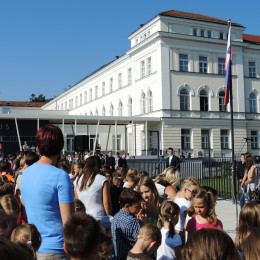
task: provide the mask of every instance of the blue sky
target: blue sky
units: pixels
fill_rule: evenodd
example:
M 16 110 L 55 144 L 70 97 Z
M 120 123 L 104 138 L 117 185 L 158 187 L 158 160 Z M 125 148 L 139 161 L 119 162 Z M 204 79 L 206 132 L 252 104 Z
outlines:
M 161 12 L 172 9 L 203 14 L 223 19 L 229 19 L 246 27 L 245 33 L 260 35 L 259 16 L 260 0 L 243 1 L 239 0 L 226 1 L 222 0 L 214 1 L 192 1 L 148 0 L 116 1 L 60 0 L 15 0 L 0 0 L 0 100 L 13 101 L 27 101 L 33 92 L 37 95 L 42 94 L 49 98 L 60 95 L 69 85 L 73 85 L 99 67 L 121 55 L 130 48 L 128 36 L 142 24 L 154 17 Z

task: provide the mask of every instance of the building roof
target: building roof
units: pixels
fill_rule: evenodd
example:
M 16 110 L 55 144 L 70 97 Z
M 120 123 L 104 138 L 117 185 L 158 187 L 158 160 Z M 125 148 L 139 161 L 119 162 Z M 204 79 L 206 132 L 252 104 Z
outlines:
M 196 20 L 212 22 L 218 23 L 227 24 L 227 20 L 225 20 L 209 16 L 201 14 L 188 12 L 181 11 L 175 10 L 169 10 L 167 11 L 162 12 L 158 15 L 167 16 L 169 16 L 183 18 Z M 232 22 L 232 25 L 243 27 L 242 25 Z
M 243 34 L 243 41 L 246 42 L 258 44 L 260 44 L 260 36 L 256 35 L 247 34 Z
M 18 101 L 0 101 L 0 106 L 4 106 L 21 107 L 41 107 L 47 103 L 48 102 L 34 102 Z

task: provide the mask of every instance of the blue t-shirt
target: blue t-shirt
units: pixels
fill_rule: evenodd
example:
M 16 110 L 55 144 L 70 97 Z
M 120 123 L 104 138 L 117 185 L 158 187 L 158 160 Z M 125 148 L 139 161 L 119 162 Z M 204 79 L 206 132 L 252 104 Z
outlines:
M 35 163 L 23 172 L 21 186 L 21 194 L 23 202 L 24 202 L 28 220 L 28 223 L 34 224 L 36 226 L 42 237 L 42 244 L 38 251 L 40 253 L 64 253 L 63 244 L 64 241 L 62 233 L 63 227 L 59 204 L 66 203 L 72 203 L 74 202 L 72 185 L 68 174 L 63 170 L 50 165 L 46 165 Z

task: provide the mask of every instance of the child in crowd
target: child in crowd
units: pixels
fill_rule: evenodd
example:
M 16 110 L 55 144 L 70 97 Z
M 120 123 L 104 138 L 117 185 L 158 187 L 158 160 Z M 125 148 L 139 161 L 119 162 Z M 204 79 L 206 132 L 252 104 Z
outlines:
M 120 259 L 121 257 L 125 257 L 129 251 L 134 245 L 136 241 L 138 233 L 142 223 L 145 224 L 146 220 L 145 216 L 142 215 L 141 206 L 142 197 L 139 193 L 131 189 L 124 189 L 121 193 L 119 198 L 122 208 L 114 217 L 112 224 L 112 236 L 114 247 L 116 259 Z
M 147 171 L 143 170 L 141 170 L 141 171 L 137 173 L 137 177 L 140 179 L 147 176 L 148 177 L 149 177 L 149 173 Z
M 6 213 L 3 209 L 0 209 L 0 237 L 4 237 L 8 239 L 9 239 L 13 228 L 13 224 L 11 219 Z
M 116 173 L 118 178 L 119 178 L 121 182 L 120 184 L 120 188 L 123 188 L 123 186 L 126 181 L 127 170 L 123 167 L 118 167 L 120 168 L 116 169 Z M 129 171 L 131 169 L 130 167 Z
M 235 247 L 234 243 L 227 233 L 221 230 L 213 228 L 203 229 L 199 230 L 192 235 L 187 242 L 184 247 L 182 251 L 182 260 L 208 260 L 212 259 L 223 260 L 238 260 L 240 259 L 237 251 Z
M 139 179 L 137 176 L 137 172 L 135 168 L 130 168 L 127 173 L 126 177 L 126 181 L 125 181 L 123 186 L 124 188 L 128 188 L 132 189 L 137 190 L 136 186 L 137 186 Z
M 14 229 L 11 235 L 11 241 L 15 242 L 19 242 L 31 245 L 35 253 L 40 247 L 41 243 L 41 236 L 37 229 L 35 225 L 31 224 L 25 224 L 19 226 Z
M 93 217 L 82 212 L 77 212 L 71 215 L 71 216 L 65 224 L 63 229 L 64 243 L 64 249 L 70 256 L 72 260 L 76 260 L 74 259 L 81 260 L 100 260 L 99 253 L 100 225 Z
M 218 191 L 215 189 L 209 186 L 202 186 L 200 187 L 208 192 L 211 192 L 215 200 L 216 203 L 218 196 Z
M 211 192 L 207 192 L 207 191 L 203 189 L 199 189 L 192 199 L 192 206 L 188 209 L 188 213 L 190 217 L 193 217 L 188 221 L 186 229 L 188 233 L 188 237 L 194 232 L 197 230 L 204 228 L 216 228 L 223 229 L 223 226 L 221 221 L 217 219 L 217 217 L 215 211 L 215 200 Z
M 157 224 L 158 220 L 160 202 L 159 199 L 159 195 L 155 185 L 152 179 L 148 177 L 143 177 L 145 178 L 140 179 L 137 189 L 138 191 L 141 195 L 144 201 L 142 203 L 142 208 L 147 214 L 147 223 L 151 223 L 155 225 Z
M 243 252 L 242 245 L 244 239 L 248 237 L 253 228 L 260 228 L 260 204 L 258 204 L 251 202 L 247 202 L 242 208 L 239 217 L 239 222 L 237 230 L 237 233 L 235 241 L 236 246 L 239 252 Z
M 163 226 L 161 230 L 162 238 L 162 242 L 160 247 L 158 248 L 157 253 L 157 260 L 170 259 L 174 260 L 179 258 L 182 246 L 182 242 L 181 238 L 179 234 L 175 232 L 174 226 L 178 223 L 180 210 L 179 206 L 175 203 L 171 201 L 164 201 L 161 206 L 160 208 L 160 212 L 159 216 L 161 221 L 163 224 Z
M 25 244 L 19 243 L 15 243 L 6 239 L 6 238 L 0 236 L 0 259 L 3 260 L 14 260 L 12 259 L 19 260 L 35 260 L 34 257 L 34 253 L 33 253 L 31 248 Z
M 13 228 L 17 226 L 22 224 L 22 221 L 20 213 L 20 206 L 15 196 L 11 194 L 8 194 L 0 198 L 0 204 L 2 208 L 10 218 L 11 219 Z
M 182 239 L 182 243 L 184 244 L 185 240 L 185 233 L 184 226 L 187 213 L 187 210 L 190 208 L 191 204 L 191 200 L 193 192 L 199 188 L 199 184 L 196 179 L 192 178 L 188 178 L 183 181 L 182 186 L 180 192 L 178 192 L 174 201 L 180 208 L 180 215 L 179 220 L 175 227 L 176 232 L 179 233 Z
M 113 218 L 112 216 L 104 216 L 100 221 L 101 228 L 102 228 L 104 233 L 110 236 L 112 236 L 111 229 L 111 225 Z
M 120 208 L 119 197 L 122 190 L 121 185 L 120 185 L 122 180 L 118 176 L 117 172 L 114 172 L 113 175 L 113 184 L 110 188 L 110 193 L 112 205 L 112 216 L 119 212 Z
M 133 248 L 129 251 L 128 255 L 127 260 L 149 260 L 153 259 L 149 256 L 151 255 L 157 250 L 161 243 L 161 233 L 159 229 L 159 228 L 152 224 L 145 224 L 139 231 L 137 238 L 137 240 Z
M 76 198 L 74 200 L 75 212 L 86 212 L 86 209 L 84 203 L 80 200 Z
M 260 242 L 260 228 L 253 228 L 250 234 L 243 242 L 243 260 L 259 260 L 260 258 L 260 246 L 259 248 Z
M 101 232 L 99 241 L 100 243 L 99 255 L 101 256 L 101 259 L 107 260 L 112 258 L 113 244 L 111 237 L 111 236 L 108 235 L 102 232 Z

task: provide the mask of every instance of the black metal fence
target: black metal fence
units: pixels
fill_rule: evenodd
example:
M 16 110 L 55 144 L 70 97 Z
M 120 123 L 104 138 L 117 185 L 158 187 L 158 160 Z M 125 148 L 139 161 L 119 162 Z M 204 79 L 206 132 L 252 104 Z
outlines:
M 209 186 L 217 190 L 219 197 L 223 198 L 228 199 L 232 198 L 232 173 L 231 168 L 232 164 L 230 159 L 215 159 L 211 161 L 195 160 L 186 160 L 180 164 L 181 182 L 185 179 L 189 177 L 194 177 L 199 181 L 201 185 Z M 162 160 L 159 165 L 158 161 L 152 160 L 145 160 L 138 159 L 134 160 L 127 160 L 128 168 L 136 168 L 137 171 L 144 170 L 149 173 L 150 177 L 154 177 L 162 172 L 166 168 L 166 164 L 165 160 Z M 235 181 L 237 194 L 237 200 L 241 194 L 240 184 L 236 177 Z

